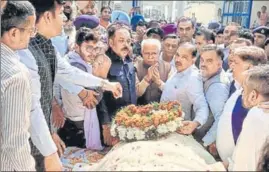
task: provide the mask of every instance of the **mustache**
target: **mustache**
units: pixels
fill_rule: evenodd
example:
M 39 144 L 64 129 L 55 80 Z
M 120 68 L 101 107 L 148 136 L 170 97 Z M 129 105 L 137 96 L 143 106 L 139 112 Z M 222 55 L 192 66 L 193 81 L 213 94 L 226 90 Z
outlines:
M 129 51 L 129 48 L 128 47 L 124 47 L 123 49 L 122 47 L 122 51 L 126 50 Z

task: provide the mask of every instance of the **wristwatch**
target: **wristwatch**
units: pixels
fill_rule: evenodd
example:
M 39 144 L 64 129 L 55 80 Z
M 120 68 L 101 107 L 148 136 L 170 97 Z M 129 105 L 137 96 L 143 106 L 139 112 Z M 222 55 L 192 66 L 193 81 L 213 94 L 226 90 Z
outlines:
M 106 79 L 103 79 L 101 82 L 101 86 L 102 90 L 104 90 L 108 91 L 110 86 L 110 82 Z

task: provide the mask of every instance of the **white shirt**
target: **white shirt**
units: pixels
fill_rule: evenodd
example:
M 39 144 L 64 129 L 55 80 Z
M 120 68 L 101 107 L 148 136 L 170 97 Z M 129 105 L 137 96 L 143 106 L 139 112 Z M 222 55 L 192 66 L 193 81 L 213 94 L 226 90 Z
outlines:
M 26 65 L 30 72 L 31 76 L 33 94 L 32 97 L 31 125 L 31 137 L 35 145 L 43 156 L 47 156 L 58 151 L 52 139 L 47 125 L 44 116 L 40 103 L 41 91 L 40 78 L 38 72 L 38 67 L 35 59 L 30 51 L 27 49 L 25 50 L 21 50 L 18 52 L 20 56 L 20 61 Z M 56 53 L 57 60 L 57 71 L 55 79 L 60 85 L 62 80 L 64 83 L 68 82 L 82 86 L 87 87 L 91 87 L 100 86 L 102 79 L 89 74 L 78 69 L 72 66 L 68 63 L 66 59 L 62 58 L 58 52 Z
M 209 113 L 208 105 L 206 101 L 203 89 L 203 83 L 201 75 L 200 76 L 199 71 L 193 64 L 192 66 L 188 68 L 184 71 L 179 73 L 176 73 L 169 78 L 166 83 L 165 83 L 163 92 L 161 98 L 161 102 L 168 101 L 172 101 L 176 100 L 180 102 L 182 106 L 182 109 L 185 114 L 185 120 L 191 120 L 199 122 L 201 124 L 200 128 L 207 121 Z M 192 117 L 192 107 L 195 113 L 195 117 Z
M 42 110 L 40 102 L 41 92 L 41 88 L 40 77 L 38 73 L 38 67 L 36 63 L 36 61 L 31 52 L 27 49 L 18 51 L 20 58 L 20 60 L 28 69 L 30 73 L 31 77 L 31 81 L 32 99 L 31 114 L 30 119 L 31 125 L 30 130 L 31 138 L 34 144 L 38 149 L 43 156 L 47 156 L 57 152 L 57 149 L 53 140 L 52 139 L 51 135 Z
M 1 151 L 0 160 L 0 171 L 35 171 L 35 162 L 31 154 L 29 139 L 30 135 L 29 132 L 30 125 L 31 97 L 31 84 L 30 75 L 27 69 L 23 64 L 19 62 L 17 54 L 7 46 L 1 42 L 1 100 L 0 141 L 0 153 Z
M 241 94 L 242 93 L 242 89 L 240 88 L 235 91 L 227 101 L 224 107 L 223 113 L 222 114 L 219 120 L 217 134 L 216 144 L 218 152 L 222 160 L 222 161 L 226 161 L 229 157 L 231 157 L 235 147 L 235 145 L 232 130 L 232 113 L 236 102 L 238 98 Z
M 255 171 L 257 170 L 257 166 L 260 160 L 260 158 L 263 154 L 263 147 L 266 143 L 266 141 L 269 136 L 269 113 L 265 113 L 262 109 L 255 107 L 249 111 L 249 112 L 244 121 L 241 134 L 240 135 L 235 149 L 232 157 L 232 161 L 230 161 L 229 168 L 230 170 L 235 171 Z
M 66 118 L 70 119 L 72 121 L 83 121 L 85 116 L 86 108 L 83 104 L 83 103 L 77 94 L 70 93 L 68 90 L 62 89 L 61 90 L 62 100 L 63 106 L 63 110 Z M 92 65 L 88 64 L 90 69 L 92 70 Z M 91 73 L 90 71 L 89 73 Z M 93 110 L 92 108 L 91 110 Z

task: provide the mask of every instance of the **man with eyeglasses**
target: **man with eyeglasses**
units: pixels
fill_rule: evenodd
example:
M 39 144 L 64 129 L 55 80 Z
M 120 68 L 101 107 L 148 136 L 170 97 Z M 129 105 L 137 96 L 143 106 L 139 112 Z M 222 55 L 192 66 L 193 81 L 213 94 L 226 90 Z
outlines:
M 176 71 L 175 63 L 174 59 L 174 56 L 179 46 L 179 38 L 174 34 L 168 34 L 163 38 L 162 45 L 162 52 L 160 54 L 160 59 L 166 62 L 170 63 L 171 67 L 171 71 L 177 72 Z
M 100 137 L 99 124 L 95 107 L 101 99 L 102 89 L 91 89 L 89 92 L 89 97 L 93 100 L 89 108 L 83 107 L 83 102 L 78 95 L 70 93 L 66 89 L 62 89 L 61 92 L 65 119 L 65 123 L 63 127 L 59 129 L 59 135 L 68 147 L 73 146 L 83 148 L 85 148 L 87 142 L 87 148 L 92 149 L 98 150 L 102 149 Z M 105 54 L 100 51 L 102 51 L 102 47 L 98 38 L 91 29 L 85 27 L 81 27 L 77 32 L 76 36 L 76 40 L 75 51 L 71 51 L 66 55 L 66 59 L 68 59 L 71 65 L 76 67 L 84 71 L 89 73 L 93 73 L 93 64 L 99 54 Z M 87 130 L 90 126 L 85 119 L 89 119 L 89 115 L 91 119 L 95 119 L 94 125 L 91 129 L 92 135 L 97 137 L 91 140 L 85 139 L 84 135 L 88 136 L 87 135 Z M 107 122 L 108 116 L 102 117 L 103 114 L 108 115 L 105 113 L 100 113 L 100 121 L 102 121 L 102 128 Z M 108 63 L 103 63 L 102 70 L 108 72 L 110 65 L 105 65 Z M 90 143 L 95 143 L 94 145 Z
M 36 169 L 39 171 L 49 170 L 56 171 L 61 171 L 61 164 L 57 152 L 57 150 L 60 156 L 64 153 L 65 145 L 54 129 L 54 125 L 51 125 L 51 113 L 54 118 L 62 115 L 62 111 L 60 106 L 55 98 L 54 81 L 57 80 L 63 88 L 80 95 L 81 99 L 89 101 L 87 98 L 90 93 L 81 86 L 88 87 L 101 87 L 105 90 L 115 89 L 112 94 L 119 97 L 122 89 L 120 85 L 111 83 L 105 80 L 84 72 L 72 66 L 56 52 L 54 47 L 51 42 L 51 38 L 60 34 L 62 30 L 63 20 L 63 9 L 62 9 L 64 2 L 61 0 L 30 0 L 36 10 L 37 16 L 36 25 L 38 29 L 38 33 L 36 35 L 30 42 L 29 49 L 20 52 L 20 59 L 28 68 L 31 73 L 32 89 L 32 96 L 31 127 L 33 127 L 36 132 L 32 135 L 38 137 L 37 142 L 31 143 L 32 153 L 36 161 Z M 63 83 L 70 83 L 77 84 L 76 89 L 69 85 Z M 64 121 L 59 125 L 63 126 Z M 52 142 L 51 138 L 53 139 L 54 143 Z
M 138 59 L 138 60 L 135 65 L 137 70 L 137 76 L 136 91 L 138 99 L 137 102 L 139 105 L 145 105 L 154 102 L 159 102 L 160 100 L 164 84 L 167 80 L 171 74 L 170 71 L 171 71 L 171 67 L 169 63 L 159 59 L 161 48 L 161 44 L 158 40 L 150 38 L 151 39 L 146 39 L 142 41 L 142 55 L 143 59 Z
M 3 5 L 1 0 L 1 126 L 0 130 L 1 140 L 0 148 L 1 152 L 0 171 L 35 171 L 35 162 L 31 154 L 29 142 L 29 132 L 32 134 L 34 130 L 31 125 L 30 121 L 31 115 L 31 86 L 29 70 L 19 61 L 19 57 L 16 53 L 16 50 L 27 48 L 34 29 L 36 17 L 34 8 L 28 1 L 12 1 L 6 2 L 4 10 L 2 10 Z M 34 140 L 39 139 L 31 135 L 32 139 Z

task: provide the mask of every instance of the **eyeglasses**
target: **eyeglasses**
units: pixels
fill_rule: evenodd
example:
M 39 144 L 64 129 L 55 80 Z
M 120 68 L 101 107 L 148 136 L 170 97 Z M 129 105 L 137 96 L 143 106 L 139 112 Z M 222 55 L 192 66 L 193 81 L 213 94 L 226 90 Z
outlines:
M 101 51 L 102 53 L 102 47 L 100 46 L 95 47 L 91 46 L 87 46 L 86 49 L 87 52 L 91 53 L 95 52 L 93 53 L 100 54 Z
M 36 27 L 28 28 L 22 28 L 14 26 L 14 28 L 16 28 L 23 31 L 28 31 L 32 37 L 35 36 L 37 32 L 37 28 Z
M 151 53 L 147 52 L 143 54 L 145 55 L 144 56 L 148 57 L 153 56 L 157 56 L 157 53 L 153 52 Z

